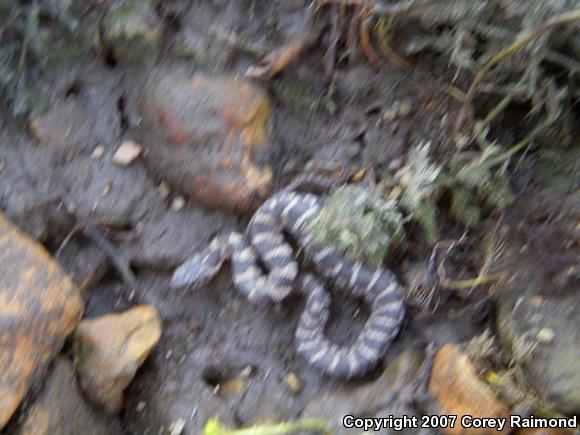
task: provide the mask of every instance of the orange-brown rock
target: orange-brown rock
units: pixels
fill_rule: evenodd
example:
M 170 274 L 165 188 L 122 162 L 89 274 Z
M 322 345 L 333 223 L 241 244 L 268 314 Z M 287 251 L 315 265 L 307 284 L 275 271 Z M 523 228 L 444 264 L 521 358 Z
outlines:
M 500 433 L 497 429 L 489 428 L 465 428 L 460 424 L 461 416 L 468 415 L 473 417 L 490 418 L 497 417 L 509 418 L 509 409 L 495 397 L 494 393 L 489 386 L 478 377 L 476 370 L 466 354 L 459 350 L 455 345 L 445 344 L 437 353 L 434 359 L 429 386 L 429 390 L 437 399 L 441 415 L 457 415 L 457 421 L 454 428 L 443 429 L 443 433 L 450 434 L 479 434 L 483 435 Z M 510 429 L 506 426 L 502 433 L 507 433 Z
M 198 73 L 193 78 L 173 72 L 154 74 L 147 82 L 139 99 L 139 124 L 137 130 L 141 141 L 147 150 L 145 157 L 150 168 L 161 177 L 193 199 L 206 204 L 246 211 L 257 207 L 270 188 L 272 171 L 266 161 L 272 150 L 273 140 L 270 102 L 265 93 L 247 80 L 224 76 L 210 76 Z
M 74 340 L 74 354 L 81 387 L 90 399 L 110 413 L 121 411 L 123 404 L 123 391 L 132 380 L 137 370 L 157 343 L 161 335 L 161 321 L 157 310 L 151 306 L 142 305 L 120 314 L 112 314 L 94 319 L 83 320 L 75 331 Z
M 19 405 L 31 385 L 61 347 L 65 339 L 73 330 L 80 320 L 83 309 L 83 303 L 77 287 L 44 247 L 27 237 L 0 213 L 0 429 L 5 425 Z

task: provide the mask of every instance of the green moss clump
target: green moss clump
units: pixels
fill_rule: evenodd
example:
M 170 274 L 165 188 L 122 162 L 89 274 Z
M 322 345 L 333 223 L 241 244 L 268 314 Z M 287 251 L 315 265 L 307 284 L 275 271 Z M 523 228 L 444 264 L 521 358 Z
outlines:
M 376 187 L 366 188 L 359 185 L 347 185 L 338 188 L 327 198 L 313 227 L 314 242 L 331 245 L 345 251 L 354 260 L 364 261 L 373 264 L 380 264 L 389 251 L 397 247 L 405 238 L 405 231 L 403 225 L 403 217 L 397 208 L 395 201 L 385 201 L 382 189 Z

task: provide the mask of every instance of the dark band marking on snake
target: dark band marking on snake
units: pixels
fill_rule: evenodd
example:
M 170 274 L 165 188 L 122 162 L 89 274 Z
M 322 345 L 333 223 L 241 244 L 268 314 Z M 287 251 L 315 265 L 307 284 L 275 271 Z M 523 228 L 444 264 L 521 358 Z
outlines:
M 306 307 L 299 320 L 295 335 L 297 351 L 312 365 L 333 376 L 348 378 L 361 375 L 374 367 L 383 356 L 388 346 L 398 331 L 404 315 L 403 299 L 398 289 L 399 285 L 394 275 L 386 269 L 349 261 L 339 250 L 329 246 L 322 246 L 312 242 L 311 225 L 317 218 L 321 205 L 319 196 L 307 193 L 299 193 L 286 189 L 267 200 L 258 210 L 249 223 L 247 237 L 239 233 L 233 232 L 216 237 L 210 245 L 178 267 L 172 278 L 171 287 L 205 284 L 216 274 L 227 259 L 231 261 L 234 285 L 241 294 L 253 303 L 282 302 L 296 287 L 307 296 Z M 351 346 L 339 346 L 329 341 L 323 333 L 330 314 L 330 296 L 318 279 L 311 274 L 300 273 L 290 245 L 284 238 L 284 231 L 291 235 L 305 251 L 308 258 L 321 276 L 333 282 L 340 289 L 362 298 L 371 309 L 371 313 L 356 341 Z M 258 264 L 258 260 L 268 269 L 266 274 Z

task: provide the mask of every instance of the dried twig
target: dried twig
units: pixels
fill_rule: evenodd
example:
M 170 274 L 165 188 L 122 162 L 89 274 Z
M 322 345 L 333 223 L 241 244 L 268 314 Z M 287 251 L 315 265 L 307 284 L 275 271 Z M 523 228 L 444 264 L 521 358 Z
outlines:
M 445 263 L 450 253 L 458 246 L 466 242 L 466 232 L 457 240 L 449 240 L 439 241 L 434 247 L 430 259 L 428 277 L 432 280 L 436 280 L 441 287 L 453 290 L 461 290 L 472 289 L 477 286 L 501 279 L 504 275 L 498 272 L 485 275 L 480 273 L 477 277 L 468 279 L 458 280 L 447 277 L 445 269 Z
M 331 77 L 333 75 L 335 66 L 336 59 L 337 47 L 340 36 L 340 16 L 339 5 L 332 5 L 331 12 L 331 27 L 330 32 L 329 45 L 324 57 L 324 61 L 325 73 L 327 77 Z
M 317 41 L 320 34 L 320 29 L 310 23 L 306 32 L 299 35 L 283 46 L 266 55 L 258 65 L 248 68 L 245 74 L 248 77 L 266 79 L 270 79 L 279 73 L 290 64 L 296 60 L 300 55 Z
M 363 7 L 360 12 L 360 18 L 359 35 L 361 46 L 363 52 L 366 56 L 376 67 L 381 68 L 381 61 L 379 57 L 373 47 L 370 36 L 370 28 L 372 17 L 371 10 L 367 7 Z
M 134 287 L 136 282 L 136 279 L 129 265 L 129 262 L 119 251 L 101 232 L 95 225 L 80 224 L 71 229 L 59 247 L 55 254 L 57 258 L 75 234 L 80 233 L 91 241 L 103 252 L 120 275 L 124 282 L 129 286 Z
M 406 71 L 410 71 L 412 67 L 410 63 L 390 47 L 389 42 L 387 36 L 386 26 L 384 17 L 379 20 L 378 25 L 378 33 L 377 40 L 378 38 L 379 47 L 382 53 L 391 63 L 395 65 L 402 70 Z

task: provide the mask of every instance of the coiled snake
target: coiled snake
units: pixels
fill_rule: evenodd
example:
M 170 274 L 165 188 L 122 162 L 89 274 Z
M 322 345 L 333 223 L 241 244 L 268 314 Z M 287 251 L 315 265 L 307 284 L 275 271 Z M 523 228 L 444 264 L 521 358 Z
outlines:
M 307 296 L 306 308 L 300 318 L 295 334 L 297 352 L 307 359 L 309 363 L 330 375 L 345 378 L 362 375 L 375 366 L 398 331 L 404 315 L 404 306 L 396 278 L 389 270 L 379 267 L 374 268 L 358 262 L 351 262 L 338 249 L 313 243 L 311 228 L 318 216 L 321 205 L 321 197 L 308 193 L 300 193 L 288 188 L 269 198 L 256 212 L 249 223 L 247 237 L 234 231 L 214 238 L 210 245 L 175 269 L 171 282 L 173 288 L 207 283 L 217 273 L 226 259 L 231 261 L 233 278 L 236 289 L 252 302 L 259 303 L 269 301 L 280 302 L 296 288 Z M 289 233 L 304 250 L 317 272 L 325 278 L 335 283 L 338 288 L 363 298 L 372 310 L 361 333 L 351 346 L 339 346 L 329 341 L 323 333 L 330 314 L 330 296 L 319 281 L 312 274 L 300 273 L 291 247 L 284 237 L 284 232 Z M 268 271 L 264 273 L 258 263 L 259 259 Z

